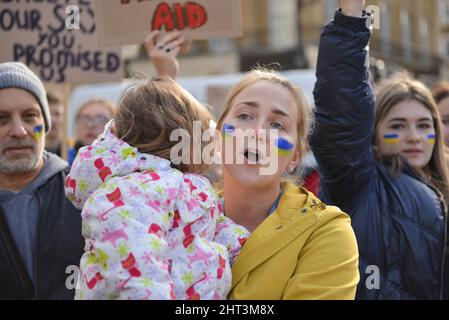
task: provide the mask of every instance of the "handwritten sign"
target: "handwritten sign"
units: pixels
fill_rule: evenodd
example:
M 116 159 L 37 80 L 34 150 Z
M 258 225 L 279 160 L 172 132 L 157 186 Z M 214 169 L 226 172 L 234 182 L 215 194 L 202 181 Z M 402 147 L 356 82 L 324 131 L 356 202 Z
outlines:
M 20 61 L 29 66 L 43 81 L 57 83 L 83 83 L 116 81 L 122 79 L 121 48 L 98 48 L 96 38 L 96 30 L 93 7 L 91 0 L 36 0 L 16 1 L 0 0 L 0 62 L 11 61 Z
M 140 44 L 151 30 L 163 30 L 167 31 L 180 30 L 192 39 L 205 39 L 216 38 L 237 37 L 242 35 L 242 23 L 241 4 L 240 0 L 195 0 L 191 1 L 171 0 L 162 1 L 152 0 L 94 0 L 99 45 L 104 46 L 132 44 Z

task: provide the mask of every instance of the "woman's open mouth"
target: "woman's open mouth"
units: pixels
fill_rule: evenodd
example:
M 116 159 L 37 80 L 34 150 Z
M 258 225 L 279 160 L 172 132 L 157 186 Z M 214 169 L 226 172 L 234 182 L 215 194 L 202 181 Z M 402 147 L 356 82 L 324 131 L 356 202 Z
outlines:
M 248 164 L 258 164 L 263 158 L 263 157 L 262 153 L 258 150 L 245 150 L 243 154 L 245 159 L 245 163 Z

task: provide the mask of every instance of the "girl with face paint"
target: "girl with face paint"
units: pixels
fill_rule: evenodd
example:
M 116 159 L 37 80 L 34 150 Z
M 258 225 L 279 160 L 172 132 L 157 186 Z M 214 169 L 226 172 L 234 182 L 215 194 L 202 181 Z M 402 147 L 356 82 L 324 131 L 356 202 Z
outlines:
M 316 128 L 310 143 L 320 165 L 322 194 L 327 201 L 338 206 L 350 214 L 359 245 L 360 259 L 359 268 L 361 277 L 357 292 L 357 299 L 435 299 L 446 298 L 449 286 L 447 268 L 448 263 L 447 250 L 446 209 L 449 198 L 447 169 L 444 158 L 443 132 L 439 113 L 429 90 L 421 83 L 403 75 L 399 75 L 380 84 L 376 97 L 369 82 L 368 61 L 368 46 L 370 37 L 369 18 L 362 10 L 364 0 L 343 0 L 342 9 L 336 12 L 334 21 L 325 27 L 321 38 L 317 72 L 317 81 L 314 92 L 316 106 Z M 358 2 L 362 7 L 355 11 L 348 8 L 350 2 Z

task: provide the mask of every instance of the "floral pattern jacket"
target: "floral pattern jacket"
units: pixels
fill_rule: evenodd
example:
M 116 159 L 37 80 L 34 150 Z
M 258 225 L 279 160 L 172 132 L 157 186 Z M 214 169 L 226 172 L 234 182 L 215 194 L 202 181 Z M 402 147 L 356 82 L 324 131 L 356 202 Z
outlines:
M 231 287 L 231 273 L 230 269 L 249 233 L 245 228 L 234 223 L 223 215 L 220 200 L 208 180 L 200 175 L 183 173 L 170 167 L 170 161 L 148 154 L 143 153 L 116 137 L 111 131 L 112 120 L 93 144 L 80 149 L 66 180 L 66 194 L 76 207 L 82 210 L 82 233 L 85 240 L 84 253 L 80 262 L 80 277 L 75 299 L 176 299 L 180 300 L 197 299 L 225 299 Z

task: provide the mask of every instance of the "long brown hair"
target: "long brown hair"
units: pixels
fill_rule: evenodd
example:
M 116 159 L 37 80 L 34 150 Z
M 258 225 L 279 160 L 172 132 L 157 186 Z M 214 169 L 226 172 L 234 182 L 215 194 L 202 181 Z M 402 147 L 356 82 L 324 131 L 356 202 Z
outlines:
M 448 168 L 446 164 L 444 142 L 441 118 L 439 111 L 430 91 L 422 82 L 411 78 L 407 73 L 400 73 L 390 78 L 381 82 L 377 90 L 376 95 L 375 132 L 377 132 L 379 124 L 391 110 L 394 106 L 403 101 L 414 100 L 418 102 L 431 112 L 431 114 L 436 134 L 435 145 L 432 156 L 428 164 L 424 169 L 424 173 L 428 176 L 420 176 L 427 182 L 435 188 L 443 198 L 446 206 L 449 202 L 449 181 Z M 378 149 L 374 147 L 377 158 L 388 159 L 391 163 L 391 173 L 395 175 L 402 171 L 403 167 L 403 160 L 398 156 L 393 156 L 385 157 L 379 154 Z M 374 134 L 373 141 L 373 145 L 377 146 L 376 135 Z
M 192 147 L 195 138 L 202 145 L 202 151 L 206 143 L 194 134 L 194 122 L 199 121 L 201 125 L 201 134 L 209 129 L 211 117 L 210 113 L 196 99 L 169 77 L 162 77 L 144 81 L 136 82 L 126 89 L 121 98 L 115 117 L 116 132 L 117 136 L 143 153 L 148 153 L 171 161 L 171 149 L 179 142 L 170 140 L 171 133 L 177 129 L 184 129 L 189 134 L 188 138 Z M 173 164 L 173 167 L 183 172 L 202 173 L 207 167 L 204 163 L 194 164 L 192 151 L 190 153 L 189 163 Z

